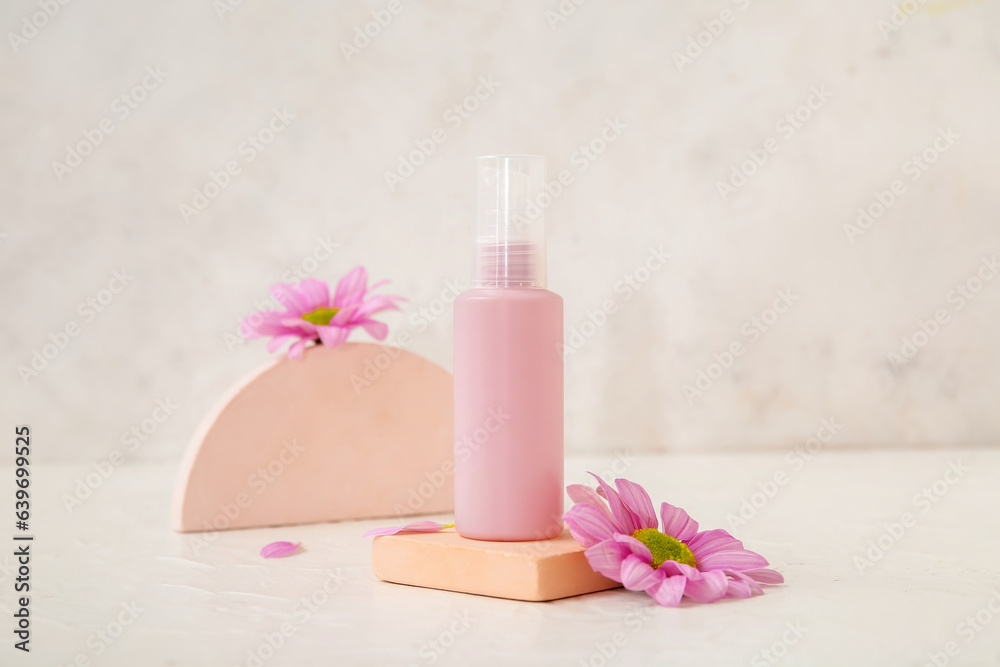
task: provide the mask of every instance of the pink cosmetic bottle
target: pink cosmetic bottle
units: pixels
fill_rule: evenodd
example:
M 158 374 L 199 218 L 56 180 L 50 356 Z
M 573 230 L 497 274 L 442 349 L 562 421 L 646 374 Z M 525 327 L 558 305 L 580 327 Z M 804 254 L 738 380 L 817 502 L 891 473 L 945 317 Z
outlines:
M 477 159 L 479 211 L 475 237 L 472 288 L 456 298 L 454 315 L 455 527 L 463 537 L 480 540 L 515 541 L 550 539 L 561 534 L 563 505 L 563 303 L 561 297 L 546 289 L 544 222 L 539 197 L 545 197 L 545 160 L 537 156 L 490 156 Z

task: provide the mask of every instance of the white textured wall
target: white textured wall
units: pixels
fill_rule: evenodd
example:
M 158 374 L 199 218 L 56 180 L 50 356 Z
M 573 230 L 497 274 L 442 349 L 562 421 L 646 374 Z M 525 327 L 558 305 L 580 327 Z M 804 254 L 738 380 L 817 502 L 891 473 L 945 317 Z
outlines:
M 835 446 L 918 446 L 994 443 L 1000 438 L 997 326 L 1000 322 L 1000 280 L 987 281 L 975 298 L 962 304 L 949 290 L 975 276 L 983 259 L 1000 252 L 997 113 L 1000 108 L 1000 8 L 996 2 L 930 1 L 895 15 L 901 26 L 883 38 L 877 22 L 894 16 L 891 2 L 586 2 L 552 28 L 557 2 L 401 3 L 399 12 L 349 63 L 340 46 L 388 2 L 339 3 L 247 0 L 220 19 L 216 2 L 71 1 L 28 40 L 11 39 L 40 5 L 26 0 L 7 0 L 0 11 L 0 148 L 3 393 L 0 424 L 32 423 L 40 458 L 90 461 L 107 454 L 165 398 L 180 407 L 130 458 L 176 458 L 200 418 L 224 389 L 267 357 L 262 341 L 229 348 L 225 338 L 283 274 L 303 265 L 329 281 L 361 262 L 411 300 L 407 312 L 386 317 L 394 332 L 416 331 L 411 349 L 451 368 L 451 314 L 436 317 L 422 332 L 412 318 L 468 278 L 474 156 L 493 152 L 535 152 L 547 156 L 552 177 L 565 168 L 573 181 L 548 209 L 550 287 L 565 297 L 567 326 L 590 334 L 567 360 L 567 444 L 575 452 L 787 447 L 805 441 L 827 417 L 839 424 Z M 390 191 L 384 173 L 439 127 L 445 140 L 416 172 Z M 185 222 L 178 210 L 230 160 L 241 170 L 204 211 Z M 911 361 L 893 371 L 886 357 L 938 310 L 947 321 Z M 23 382 L 17 369 L 70 323 L 80 330 L 40 374 Z M 105 119 L 113 131 L 71 172 L 58 174 L 52 164 Z M 734 342 L 744 351 L 705 392 L 689 401 L 682 390 Z M 885 214 L 850 242 L 844 227 L 898 178 L 897 195 Z M 724 202 L 717 183 L 764 145 L 776 152 Z M 621 279 L 646 263 L 652 247 L 672 255 L 628 300 Z M 264 149 L 254 154 L 240 144 L 268 124 L 276 108 L 295 115 Z M 772 305 L 779 290 L 790 290 L 793 304 L 753 341 L 751 319 Z M 135 278 L 98 313 L 78 306 L 104 289 L 120 269 Z M 142 82 L 148 67 L 166 74 L 133 110 L 114 100 Z M 904 164 L 949 130 L 957 135 L 925 172 Z M 465 119 L 447 112 L 480 86 L 478 108 Z M 606 129 L 611 140 L 593 162 L 578 152 Z M 594 331 L 583 323 L 610 298 L 617 310 Z M 701 53 L 685 64 L 675 56 L 711 27 Z M 796 127 L 780 119 L 811 100 L 816 108 Z M 321 244 L 338 245 L 328 258 Z

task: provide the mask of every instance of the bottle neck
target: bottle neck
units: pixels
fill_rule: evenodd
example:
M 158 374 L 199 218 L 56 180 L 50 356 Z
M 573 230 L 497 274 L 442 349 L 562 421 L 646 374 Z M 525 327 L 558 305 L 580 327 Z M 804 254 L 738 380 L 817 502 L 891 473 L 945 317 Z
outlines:
M 477 246 L 472 283 L 472 287 L 501 288 L 546 288 L 544 256 L 544 247 L 536 243 L 482 243 Z

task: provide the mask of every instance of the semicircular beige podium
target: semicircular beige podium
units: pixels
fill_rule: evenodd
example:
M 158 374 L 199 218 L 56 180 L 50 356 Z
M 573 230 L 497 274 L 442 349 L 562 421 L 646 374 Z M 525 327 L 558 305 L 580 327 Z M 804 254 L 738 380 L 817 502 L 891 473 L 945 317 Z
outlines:
M 449 372 L 420 356 L 400 348 L 367 343 L 348 343 L 334 349 L 319 344 L 307 348 L 302 359 L 275 358 L 233 387 L 205 418 L 184 455 L 173 500 L 172 525 L 179 533 L 445 512 L 453 512 L 453 380 Z

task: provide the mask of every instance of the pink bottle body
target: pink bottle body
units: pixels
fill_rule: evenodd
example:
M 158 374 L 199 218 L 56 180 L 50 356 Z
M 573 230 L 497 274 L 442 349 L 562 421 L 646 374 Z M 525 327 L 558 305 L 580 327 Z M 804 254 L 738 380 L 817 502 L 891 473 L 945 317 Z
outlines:
M 563 491 L 563 302 L 560 296 L 542 288 L 490 288 L 470 289 L 455 300 L 454 394 L 455 398 L 455 527 L 463 537 L 482 540 L 515 541 L 550 539 L 562 533 Z

